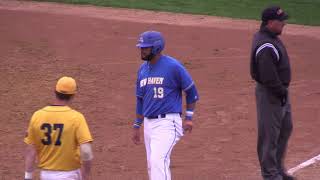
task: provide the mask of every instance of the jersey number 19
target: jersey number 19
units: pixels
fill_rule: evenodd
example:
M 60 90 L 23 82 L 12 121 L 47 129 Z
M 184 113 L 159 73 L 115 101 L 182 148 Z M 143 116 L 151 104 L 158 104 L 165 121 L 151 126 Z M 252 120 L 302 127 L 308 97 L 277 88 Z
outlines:
M 164 89 L 161 87 L 156 88 L 158 87 L 154 87 L 154 98 L 163 98 L 164 96 Z

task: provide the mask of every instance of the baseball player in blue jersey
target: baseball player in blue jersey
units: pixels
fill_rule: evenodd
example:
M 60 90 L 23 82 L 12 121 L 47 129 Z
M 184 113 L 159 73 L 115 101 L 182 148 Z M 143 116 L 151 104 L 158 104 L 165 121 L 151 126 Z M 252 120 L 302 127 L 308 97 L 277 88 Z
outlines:
M 141 51 L 141 59 L 145 61 L 141 66 L 137 74 L 136 91 L 137 102 L 136 105 L 136 119 L 133 126 L 133 140 L 135 144 L 140 144 L 140 127 L 144 122 L 144 140 L 146 149 L 149 180 L 171 180 L 170 165 L 170 155 L 175 144 L 178 142 L 185 132 L 191 132 L 193 127 L 192 118 L 194 111 L 196 102 L 199 98 L 195 85 L 191 77 L 183 65 L 177 60 L 169 56 L 161 54 L 165 44 L 163 36 L 160 32 L 152 31 L 148 31 L 141 34 L 137 46 Z M 186 92 L 186 119 L 182 121 L 181 115 L 182 113 L 182 91 Z

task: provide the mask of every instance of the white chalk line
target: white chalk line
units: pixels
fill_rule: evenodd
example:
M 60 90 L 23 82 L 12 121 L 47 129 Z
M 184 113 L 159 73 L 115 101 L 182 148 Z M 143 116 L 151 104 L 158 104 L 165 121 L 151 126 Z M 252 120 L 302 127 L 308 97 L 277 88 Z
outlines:
M 292 175 L 299 170 L 300 170 L 313 164 L 319 161 L 320 161 L 320 154 L 300 164 L 295 167 L 288 170 L 288 174 L 291 174 Z

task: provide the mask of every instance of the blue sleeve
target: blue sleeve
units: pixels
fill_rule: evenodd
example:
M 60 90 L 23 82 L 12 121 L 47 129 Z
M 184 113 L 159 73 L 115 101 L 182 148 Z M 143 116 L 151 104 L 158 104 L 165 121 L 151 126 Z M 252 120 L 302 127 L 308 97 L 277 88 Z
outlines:
M 183 91 L 186 91 L 191 88 L 194 84 L 192 79 L 190 75 L 187 71 L 184 66 L 180 65 L 179 65 L 177 69 L 178 71 L 178 84 Z
M 136 87 L 136 96 L 142 98 L 143 98 L 143 93 L 142 89 L 140 85 L 141 81 L 140 83 L 141 79 L 140 76 L 141 66 L 137 74 Z
M 194 84 L 191 88 L 186 91 L 186 102 L 187 104 L 191 104 L 199 100 L 199 96 L 195 85 Z
M 143 115 L 143 111 L 142 113 L 143 109 L 143 99 L 138 97 L 136 99 L 136 114 Z

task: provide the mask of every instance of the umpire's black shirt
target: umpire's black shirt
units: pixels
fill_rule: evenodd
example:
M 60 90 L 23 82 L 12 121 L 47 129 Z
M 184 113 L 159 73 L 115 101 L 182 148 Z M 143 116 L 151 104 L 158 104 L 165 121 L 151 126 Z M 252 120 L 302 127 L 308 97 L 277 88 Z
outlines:
M 266 26 L 262 26 L 258 32 L 254 36 L 252 45 L 251 62 L 250 69 L 252 78 L 261 84 L 272 92 L 276 96 L 281 98 L 287 95 L 287 87 L 289 86 L 291 79 L 291 71 L 290 67 L 289 58 L 285 47 L 282 42 L 275 33 L 271 32 Z

